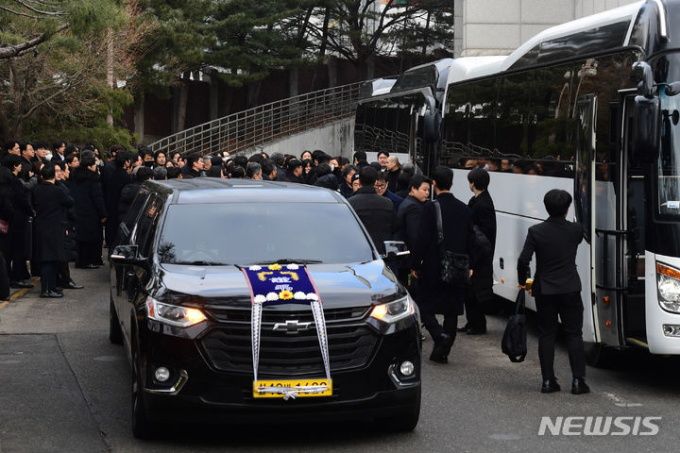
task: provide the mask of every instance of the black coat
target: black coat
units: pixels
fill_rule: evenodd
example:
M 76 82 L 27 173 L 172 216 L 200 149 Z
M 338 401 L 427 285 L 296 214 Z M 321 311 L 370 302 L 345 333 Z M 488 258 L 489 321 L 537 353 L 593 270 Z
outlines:
M 396 229 L 396 217 L 391 200 L 385 197 L 378 195 L 373 187 L 360 187 L 348 201 L 361 220 L 373 241 L 379 253 L 384 254 L 385 252 L 384 241 L 390 240 L 392 234 Z
M 74 205 L 73 199 L 61 188 L 53 183 L 41 182 L 34 191 L 34 200 L 36 213 L 35 224 L 35 237 L 36 255 L 39 262 L 50 262 L 65 261 L 64 239 L 65 231 L 63 226 L 66 222 L 67 210 Z
M 535 251 L 536 254 L 536 269 L 532 291 L 535 296 L 563 294 L 581 291 L 581 284 L 575 262 L 577 249 L 583 238 L 583 229 L 580 224 L 567 221 L 564 217 L 550 217 L 545 221 L 529 228 L 526 240 L 517 265 L 519 283 L 524 284 L 529 274 L 529 264 Z
M 417 240 L 418 229 L 424 204 L 409 194 L 400 205 L 397 215 L 397 231 L 395 235 L 395 239 L 405 242 L 409 250 L 412 250 Z M 412 268 L 410 256 L 404 266 Z
M 464 289 L 448 286 L 440 280 L 440 264 L 435 203 L 429 202 L 423 207 L 416 243 L 412 251 L 412 262 L 415 269 L 419 270 L 418 303 L 422 310 L 426 310 L 431 313 L 437 313 L 450 315 L 463 313 L 464 301 Z M 444 241 L 444 249 L 457 253 L 466 254 L 470 257 L 471 269 L 474 269 L 474 232 L 472 220 L 472 213 L 469 208 L 450 193 L 443 193 L 436 196 L 441 206 Z
M 76 217 L 74 205 L 67 210 L 65 220 L 63 224 L 63 228 L 65 232 L 64 241 L 64 247 L 65 257 L 64 261 L 71 262 L 77 261 L 78 255 L 75 224 Z M 72 198 L 70 190 L 65 181 L 59 181 L 55 184 L 62 189 L 66 193 L 69 198 Z
M 118 209 L 122 192 L 125 186 L 129 184 L 133 181 L 131 177 L 123 167 L 116 166 L 108 179 L 106 186 L 106 212 L 108 213 L 107 222 L 107 227 L 110 223 L 115 235 L 118 225 L 122 219 L 118 218 Z
M 141 182 L 136 181 L 129 184 L 124 187 L 121 193 L 120 200 L 118 207 L 117 215 L 121 222 L 123 222 L 141 186 Z
M 73 172 L 71 179 L 70 189 L 75 205 L 77 241 L 82 242 L 102 242 L 103 238 L 103 225 L 101 220 L 107 217 L 107 213 L 104 201 L 99 174 L 84 167 L 78 167 Z
M 492 291 L 493 281 L 493 252 L 495 248 L 497 226 L 496 225 L 495 208 L 491 197 L 488 191 L 484 191 L 477 196 L 473 196 L 469 201 L 468 206 L 472 212 L 472 217 L 474 225 L 478 227 L 491 244 L 491 253 L 485 255 L 477 254 L 477 260 L 475 264 L 475 271 L 472 278 L 472 283 L 478 295 L 478 300 L 486 300 L 490 297 L 493 297 Z

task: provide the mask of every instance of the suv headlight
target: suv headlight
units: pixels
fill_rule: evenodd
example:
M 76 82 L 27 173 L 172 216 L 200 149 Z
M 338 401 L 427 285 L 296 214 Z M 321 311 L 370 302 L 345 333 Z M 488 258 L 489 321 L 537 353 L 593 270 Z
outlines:
M 204 321 L 207 319 L 203 313 L 199 309 L 183 307 L 179 306 L 162 303 L 148 296 L 146 303 L 148 317 L 155 320 L 168 325 L 182 327 L 188 327 Z
M 659 303 L 663 309 L 671 312 L 680 313 L 680 271 L 667 265 L 656 262 L 657 278 L 657 286 L 659 299 Z
M 371 312 L 371 317 L 390 324 L 415 314 L 415 310 L 414 303 L 409 295 L 392 302 L 376 305 Z

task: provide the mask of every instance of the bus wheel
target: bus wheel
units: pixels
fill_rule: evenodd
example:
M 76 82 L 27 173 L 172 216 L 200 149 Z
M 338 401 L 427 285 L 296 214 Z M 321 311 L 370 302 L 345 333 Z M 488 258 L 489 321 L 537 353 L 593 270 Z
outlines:
M 590 366 L 598 368 L 609 368 L 613 363 L 615 350 L 600 343 L 595 343 L 585 342 L 584 347 L 586 359 L 586 363 Z

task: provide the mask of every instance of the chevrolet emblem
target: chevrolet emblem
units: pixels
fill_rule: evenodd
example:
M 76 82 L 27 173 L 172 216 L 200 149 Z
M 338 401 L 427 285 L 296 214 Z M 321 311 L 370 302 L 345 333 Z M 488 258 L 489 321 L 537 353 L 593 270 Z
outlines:
M 293 335 L 303 331 L 309 330 L 312 323 L 310 322 L 300 322 L 297 320 L 288 320 L 284 323 L 276 323 L 273 328 L 274 331 L 280 332 L 284 332 L 287 334 Z

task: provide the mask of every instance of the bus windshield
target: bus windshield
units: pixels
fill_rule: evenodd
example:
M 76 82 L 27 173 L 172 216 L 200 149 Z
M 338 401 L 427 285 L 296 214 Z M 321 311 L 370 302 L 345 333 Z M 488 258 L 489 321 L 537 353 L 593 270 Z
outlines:
M 660 95 L 662 116 L 661 147 L 657 163 L 657 195 L 658 205 L 655 213 L 661 218 L 678 217 L 680 214 L 680 95 L 671 96 L 665 95 L 666 87 L 660 87 Z

